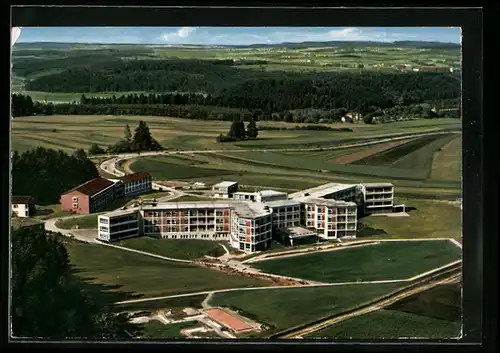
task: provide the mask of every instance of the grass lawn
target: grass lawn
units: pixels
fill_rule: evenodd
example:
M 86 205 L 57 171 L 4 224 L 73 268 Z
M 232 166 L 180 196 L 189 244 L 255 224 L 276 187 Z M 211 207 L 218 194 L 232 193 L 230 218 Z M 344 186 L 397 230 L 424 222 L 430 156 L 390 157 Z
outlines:
M 410 216 L 402 218 L 398 217 L 372 216 L 364 217 L 359 221 L 369 227 L 383 230 L 387 233 L 382 237 L 387 238 L 436 238 L 440 237 L 447 238 L 453 238 L 461 242 L 462 232 L 462 212 L 459 207 L 435 200 L 425 200 L 397 198 L 395 204 L 405 203 L 407 207 L 414 207 L 414 210 L 409 211 Z
M 185 264 L 175 263 L 102 245 L 81 243 L 67 238 L 63 238 L 69 253 L 71 262 L 78 271 L 77 275 L 86 279 L 91 282 L 115 286 L 114 290 L 129 293 L 129 298 L 133 299 L 133 294 L 146 297 L 164 296 L 192 292 L 239 287 L 256 286 L 265 286 L 268 282 L 235 275 L 228 275 L 217 271 Z
M 61 210 L 60 208 L 60 204 L 56 204 L 52 205 L 49 205 L 45 206 L 35 205 L 36 209 L 35 218 L 42 220 L 46 220 L 46 219 L 62 217 L 70 216 L 71 212 L 67 210 Z
M 201 177 L 220 176 L 231 173 L 232 172 L 216 169 L 206 168 L 202 168 L 186 165 L 174 164 L 162 161 L 162 157 L 148 157 L 139 159 L 132 164 L 130 168 L 135 171 L 148 171 L 155 179 L 159 180 L 180 179 L 197 178 Z
M 355 284 L 351 285 L 326 287 L 272 289 L 218 293 L 214 294 L 210 300 L 210 305 L 231 307 L 242 312 L 242 315 L 252 318 L 271 326 L 271 331 L 277 331 L 303 324 L 358 307 L 397 290 L 402 284 Z M 265 335 L 273 332 L 265 331 Z
M 392 310 L 380 309 L 380 310 L 360 316 L 351 318 L 337 324 L 316 332 L 304 338 L 347 339 L 387 339 L 410 338 L 435 339 L 457 338 L 461 336 L 461 321 L 449 321 Z
M 175 309 L 173 308 L 183 309 L 187 307 L 197 308 L 201 308 L 201 304 L 207 295 L 195 295 L 193 296 L 172 298 L 159 300 L 126 304 L 116 304 L 116 308 L 125 311 L 150 311 L 162 309 Z
M 406 279 L 440 266 L 447 264 L 460 258 L 460 250 L 455 245 L 448 241 L 414 241 L 412 242 L 393 242 L 339 250 L 328 252 L 315 253 L 280 259 L 273 259 L 252 263 L 252 266 L 266 272 L 324 282 L 340 282 Z
M 155 254 L 168 257 L 183 259 L 194 259 L 202 257 L 205 255 L 215 256 L 219 256 L 225 253 L 223 248 L 218 243 L 214 241 L 194 239 L 159 239 L 148 237 L 138 237 L 129 239 L 122 240 L 116 243 L 118 245 Z
M 156 320 L 153 320 L 141 325 L 142 325 L 143 329 L 141 338 L 146 339 L 161 339 L 182 338 L 186 338 L 186 336 L 182 335 L 180 331 L 186 328 L 192 328 L 200 324 L 196 321 L 192 321 L 176 323 L 166 325 L 163 323 Z
M 63 229 L 73 229 L 76 225 L 80 229 L 90 229 L 97 228 L 98 214 L 91 214 L 93 215 L 82 216 L 78 216 L 64 220 L 60 220 L 56 221 L 56 227 Z

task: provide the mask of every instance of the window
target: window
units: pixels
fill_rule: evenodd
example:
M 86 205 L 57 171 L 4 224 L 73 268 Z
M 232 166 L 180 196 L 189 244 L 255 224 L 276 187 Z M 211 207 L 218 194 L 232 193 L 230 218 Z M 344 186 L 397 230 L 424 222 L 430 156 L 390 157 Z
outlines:
M 108 227 L 102 226 L 100 227 L 100 231 L 104 232 L 108 232 Z
M 73 208 L 77 208 L 78 206 L 78 204 L 77 203 L 73 203 Z
M 18 204 L 13 204 L 13 208 L 16 209 L 18 208 Z
M 27 208 L 25 211 L 25 216 L 28 217 L 29 216 L 29 212 Z
M 73 202 L 77 202 L 78 201 L 78 197 L 73 197 L 72 200 Z

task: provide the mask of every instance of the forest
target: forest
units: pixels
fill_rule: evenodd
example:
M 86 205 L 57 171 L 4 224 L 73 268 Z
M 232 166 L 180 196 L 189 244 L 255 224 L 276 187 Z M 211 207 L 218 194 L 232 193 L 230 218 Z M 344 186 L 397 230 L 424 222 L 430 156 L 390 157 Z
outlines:
M 93 162 L 89 160 L 86 153 L 82 150 L 76 150 L 73 155 L 69 155 L 62 151 L 39 147 L 20 154 L 15 150 L 12 155 L 12 195 L 30 195 L 34 197 L 36 203 L 40 205 L 46 205 L 58 203 L 60 195 L 64 192 L 82 183 L 98 176 L 98 171 Z
M 384 109 L 415 104 L 428 103 L 435 105 L 445 101 L 459 102 L 461 91 L 460 81 L 451 73 L 416 72 L 400 73 L 364 71 L 354 72 L 300 72 L 268 71 L 252 69 L 241 69 L 231 60 L 116 60 L 91 63 L 85 67 L 72 67 L 64 71 L 46 75 L 26 81 L 25 88 L 29 91 L 62 92 L 129 92 L 134 91 L 159 93 L 146 95 L 141 104 L 171 104 L 211 106 L 254 110 L 260 109 L 269 114 L 299 109 L 320 109 L 327 110 L 341 108 L 357 111 L 362 114 L 374 109 Z M 140 102 L 116 98 L 115 104 L 136 104 Z M 174 94 L 168 92 L 195 92 L 204 94 Z M 102 101 L 107 104 L 114 102 Z M 99 103 L 94 100 L 90 103 Z

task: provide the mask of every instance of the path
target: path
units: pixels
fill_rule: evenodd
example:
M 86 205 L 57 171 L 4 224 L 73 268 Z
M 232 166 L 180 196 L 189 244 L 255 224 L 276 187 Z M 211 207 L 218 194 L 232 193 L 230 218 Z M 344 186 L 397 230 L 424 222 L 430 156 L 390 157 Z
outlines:
M 209 302 L 212 297 L 214 293 L 215 292 L 210 292 L 206 297 L 201 304 L 202 308 L 206 309 L 211 308 L 211 305 L 210 307 Z
M 351 318 L 373 312 L 388 306 L 396 302 L 411 296 L 430 289 L 439 285 L 456 281 L 462 274 L 454 274 L 443 279 L 431 281 L 399 293 L 395 294 L 364 307 L 345 313 L 337 315 L 335 317 L 327 319 L 315 324 L 293 331 L 282 336 L 278 336 L 277 338 L 301 338 L 306 335 L 319 331 L 323 329 Z
M 451 268 L 461 262 L 461 259 L 448 264 L 409 278 L 396 280 L 359 281 L 353 282 L 322 283 L 297 285 L 295 286 L 275 286 L 253 287 L 241 287 L 225 289 L 195 292 L 180 294 L 158 297 L 135 299 L 118 302 L 114 304 L 127 304 L 161 300 L 173 298 L 186 297 L 207 294 L 212 294 L 239 291 L 265 290 L 270 289 L 280 289 L 303 288 L 314 287 L 337 286 L 354 285 L 375 284 L 398 283 L 410 282 L 439 272 Z
M 116 159 L 125 160 L 140 157 L 161 155 L 180 154 L 213 153 L 222 153 L 267 152 L 296 152 L 319 151 L 342 149 L 365 146 L 393 141 L 402 140 L 414 137 L 422 137 L 436 135 L 450 134 L 454 133 L 459 134 L 463 132 L 459 131 L 439 131 L 431 130 L 429 131 L 425 131 L 401 135 L 400 133 L 379 135 L 366 136 L 365 139 L 370 139 L 370 141 L 332 146 L 308 148 L 289 148 L 261 149 L 257 148 L 253 149 L 241 149 L 201 150 L 168 151 L 152 151 L 137 153 L 113 154 L 107 154 L 94 156 L 90 158 L 103 158 L 110 157 L 108 161 L 112 159 Z M 113 169 L 105 170 L 106 171 L 110 171 Z

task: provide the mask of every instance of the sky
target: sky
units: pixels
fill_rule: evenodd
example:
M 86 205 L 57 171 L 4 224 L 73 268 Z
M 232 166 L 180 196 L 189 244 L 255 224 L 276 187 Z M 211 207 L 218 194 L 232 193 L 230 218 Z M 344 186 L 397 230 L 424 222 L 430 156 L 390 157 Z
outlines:
M 113 43 L 164 44 L 191 44 L 224 45 L 275 44 L 285 42 L 324 41 L 373 41 L 388 42 L 404 40 L 448 42 L 461 43 L 461 29 L 457 27 L 24 27 L 17 42 L 65 42 L 98 43 L 108 44 Z

